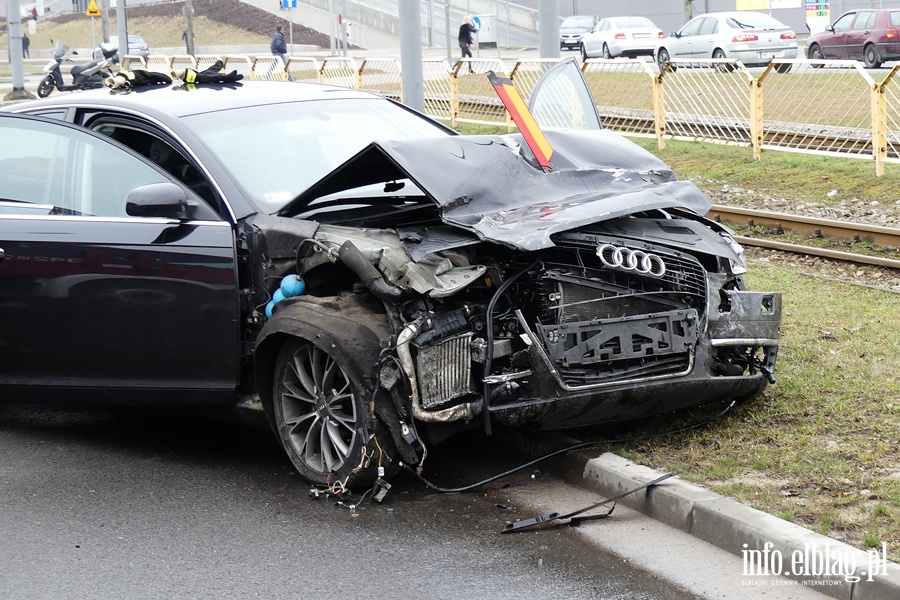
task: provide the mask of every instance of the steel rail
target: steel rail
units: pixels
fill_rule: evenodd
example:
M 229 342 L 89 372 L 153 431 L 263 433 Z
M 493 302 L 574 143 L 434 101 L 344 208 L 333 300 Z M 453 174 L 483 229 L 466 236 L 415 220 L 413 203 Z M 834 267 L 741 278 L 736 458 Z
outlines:
M 714 205 L 706 216 L 717 221 L 740 226 L 762 226 L 772 229 L 795 232 L 816 237 L 824 237 L 848 241 L 865 241 L 884 247 L 900 248 L 900 229 L 896 228 L 840 221 L 759 210 Z M 856 263 L 900 269 L 900 260 L 833 250 L 810 246 L 744 236 L 736 236 L 735 240 L 744 245 L 760 247 Z

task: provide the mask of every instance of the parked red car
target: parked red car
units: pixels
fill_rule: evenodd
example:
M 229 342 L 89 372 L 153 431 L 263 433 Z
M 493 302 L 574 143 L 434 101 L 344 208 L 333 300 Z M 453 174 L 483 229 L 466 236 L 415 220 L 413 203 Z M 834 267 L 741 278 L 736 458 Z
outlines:
M 807 41 L 807 57 L 811 59 L 841 59 L 862 60 L 868 68 L 876 68 L 886 61 L 900 60 L 900 10 L 890 9 L 866 9 L 846 12 L 824 31 L 810 36 Z

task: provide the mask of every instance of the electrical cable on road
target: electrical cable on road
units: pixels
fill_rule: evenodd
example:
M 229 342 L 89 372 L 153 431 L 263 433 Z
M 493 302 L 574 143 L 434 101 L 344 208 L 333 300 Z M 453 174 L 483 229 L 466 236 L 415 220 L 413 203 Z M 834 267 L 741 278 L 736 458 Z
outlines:
M 730 412 L 737 402 L 732 400 L 724 409 L 712 417 L 698 423 L 666 432 L 623 438 L 578 443 L 549 453 L 516 467 L 473 484 L 456 488 L 444 488 L 434 484 L 423 477 L 414 469 L 404 463 L 400 463 L 404 469 L 412 473 L 430 489 L 443 493 L 459 493 L 469 491 L 527 468 L 555 456 L 580 449 L 599 446 L 604 444 L 621 443 L 643 440 L 666 435 L 672 435 L 682 433 L 703 427 L 723 417 Z

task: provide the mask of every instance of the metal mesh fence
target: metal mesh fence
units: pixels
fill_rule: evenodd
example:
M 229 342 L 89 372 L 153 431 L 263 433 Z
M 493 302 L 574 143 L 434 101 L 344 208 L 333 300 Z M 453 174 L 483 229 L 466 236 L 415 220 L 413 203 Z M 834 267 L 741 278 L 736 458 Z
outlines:
M 706 59 L 697 61 L 677 60 L 669 62 L 660 74 L 664 119 L 664 135 L 669 138 L 750 146 L 752 139 L 750 125 L 750 93 L 753 76 L 740 62 L 726 59 Z
M 423 63 L 423 77 L 425 101 L 425 112 L 431 117 L 442 120 L 452 120 L 453 116 L 451 80 L 452 69 L 446 59 L 426 59 Z
M 459 61 L 454 72 L 456 87 L 457 107 L 454 121 L 461 122 L 490 125 L 508 125 L 508 115 L 503 105 L 486 76 L 487 72 L 492 71 L 501 76 L 508 77 L 504 63 L 498 59 L 465 58 Z
M 204 70 L 214 65 L 218 61 L 223 59 L 217 55 L 197 55 L 196 60 L 194 68 L 200 71 Z
M 518 61 L 512 71 L 510 77 L 523 99 L 527 100 L 530 96 L 537 82 L 544 73 L 563 59 L 535 59 Z
M 170 62 L 172 70 L 181 70 L 189 68 L 196 68 L 197 61 L 193 56 L 185 55 L 176 55 L 171 57 Z
M 900 79 L 900 65 L 896 65 L 879 86 L 879 92 L 885 97 L 881 107 L 877 119 L 884 123 L 885 161 L 895 163 L 900 163 Z
M 288 59 L 287 70 L 291 77 L 294 81 L 318 83 L 321 81 L 321 65 L 315 58 L 307 57 L 291 57 Z
M 874 81 L 865 71 L 860 63 L 854 61 L 792 60 L 790 73 L 779 73 L 771 67 L 759 77 L 763 102 L 762 148 L 779 149 L 850 156 L 871 155 L 872 116 L 871 109 L 871 92 Z
M 125 70 L 133 70 L 138 69 L 147 70 L 147 64 L 143 57 L 137 56 L 131 56 L 127 55 L 123 57 L 122 64 L 122 68 Z M 165 72 L 168 74 L 168 71 Z
M 323 65 L 321 71 L 322 79 L 322 83 L 343 87 L 354 88 L 358 88 L 358 77 L 359 69 L 355 60 L 351 57 L 328 57 L 323 60 Z
M 267 56 L 265 57 L 258 57 L 253 61 L 252 68 L 252 78 L 258 80 L 274 80 L 279 81 L 288 79 L 286 66 L 279 56 Z
M 228 72 L 235 70 L 246 78 L 252 78 L 252 62 L 248 56 L 225 56 L 223 58 L 224 64 L 223 71 Z
M 360 88 L 377 93 L 398 100 L 402 98 L 402 76 L 400 60 L 395 58 L 383 58 L 379 59 L 365 59 L 360 68 Z
M 133 69 L 137 67 L 134 62 L 135 58 L 143 62 L 144 70 L 161 73 L 168 74 L 172 71 L 171 60 L 168 56 L 158 55 L 150 55 L 144 59 L 137 57 L 131 57 L 129 63 Z
M 603 125 L 607 128 L 625 134 L 640 136 L 656 136 L 656 124 L 653 101 L 656 72 L 651 64 L 641 60 L 623 60 L 589 59 L 583 63 L 582 70 L 597 105 Z

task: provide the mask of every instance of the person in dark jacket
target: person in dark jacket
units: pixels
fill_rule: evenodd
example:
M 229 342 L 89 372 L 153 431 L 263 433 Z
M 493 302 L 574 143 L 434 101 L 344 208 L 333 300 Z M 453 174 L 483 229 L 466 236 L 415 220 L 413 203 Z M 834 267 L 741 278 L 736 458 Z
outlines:
M 477 32 L 472 24 L 470 16 L 466 15 L 463 19 L 462 23 L 459 29 L 458 37 L 458 41 L 462 54 L 461 58 L 472 58 L 472 53 L 470 47 L 474 42 L 472 35 Z M 469 66 L 469 73 L 473 72 L 470 64 Z
M 27 34 L 23 33 L 22 40 L 23 58 L 30 58 L 30 40 Z
M 287 48 L 283 32 L 283 25 L 278 25 L 271 41 L 270 49 L 273 55 L 280 57 L 286 69 L 287 65 L 287 57 L 286 59 Z M 288 72 L 288 79 L 292 81 L 292 78 Z

